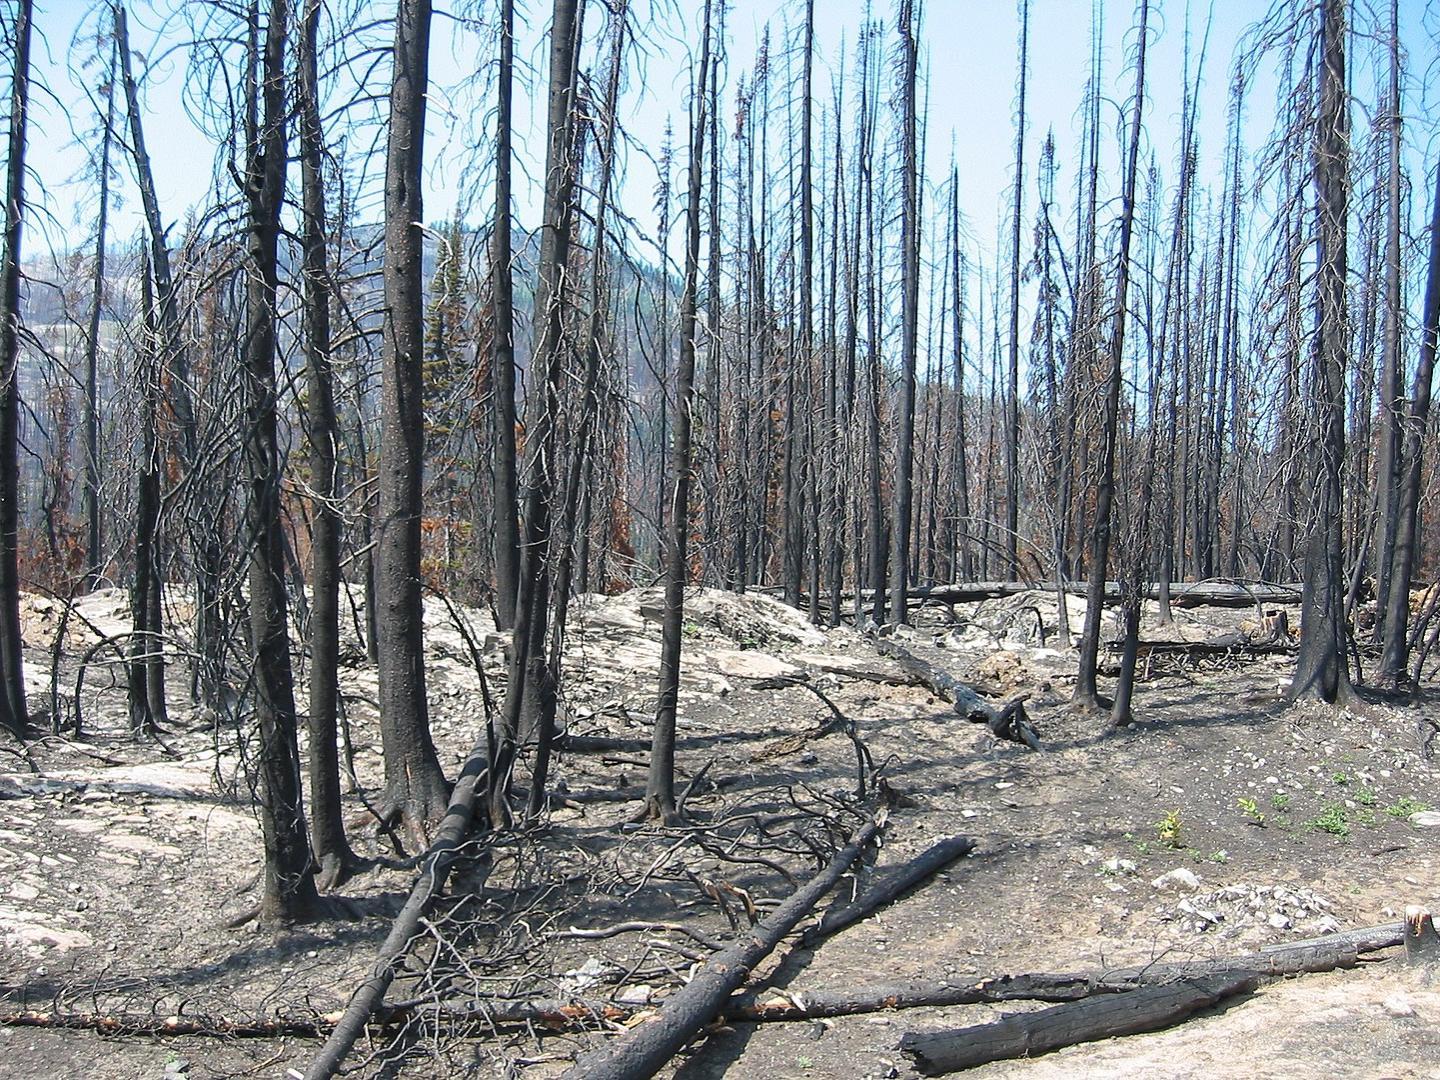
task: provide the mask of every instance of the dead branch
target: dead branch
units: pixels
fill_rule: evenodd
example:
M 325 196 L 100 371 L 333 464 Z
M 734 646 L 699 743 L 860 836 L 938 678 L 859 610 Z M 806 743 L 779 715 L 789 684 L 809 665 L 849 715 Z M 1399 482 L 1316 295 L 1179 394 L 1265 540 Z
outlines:
M 941 840 L 908 862 L 885 871 L 858 896 L 850 902 L 830 908 L 815 927 L 810 928 L 801 938 L 801 945 L 808 946 L 864 919 L 974 849 L 975 841 L 967 836 L 955 836 Z
M 1006 1016 L 998 1022 L 933 1033 L 906 1034 L 899 1046 L 925 1076 L 941 1075 L 993 1061 L 1031 1056 L 1081 1042 L 1161 1029 L 1234 996 L 1253 991 L 1260 979 L 1253 971 L 1186 979 L 1165 985 L 1142 988 L 1114 996 L 1067 1003 L 1031 1013 Z
M 951 701 L 957 714 L 973 722 L 985 724 L 996 737 L 1023 744 L 1034 750 L 1039 750 L 1039 737 L 1027 715 L 1024 705 L 1027 695 L 1020 695 L 1010 699 L 997 708 L 979 695 L 974 688 L 921 658 L 891 638 L 875 637 L 874 643 L 879 652 L 896 660 L 920 682 L 941 698 Z
M 304 1080 L 328 1080 L 333 1076 L 381 1002 L 433 898 L 443 888 L 453 864 L 467 845 L 477 788 L 485 776 L 488 757 L 488 737 L 483 735 L 473 748 L 458 777 L 447 810 L 432 844 L 421 858 L 422 869 L 403 908 L 396 917 L 380 949 L 373 971 L 356 990 L 331 1035 L 306 1072 Z
M 725 1006 L 726 1002 L 758 962 L 763 960 L 832 887 L 883 827 L 887 815 L 883 810 L 857 832 L 850 842 L 834 856 L 826 868 L 753 928 L 752 932 L 711 958 L 683 988 L 668 998 L 654 1019 L 635 1028 L 610 1045 L 581 1060 L 564 1075 L 571 1080 L 638 1080 L 652 1076 Z

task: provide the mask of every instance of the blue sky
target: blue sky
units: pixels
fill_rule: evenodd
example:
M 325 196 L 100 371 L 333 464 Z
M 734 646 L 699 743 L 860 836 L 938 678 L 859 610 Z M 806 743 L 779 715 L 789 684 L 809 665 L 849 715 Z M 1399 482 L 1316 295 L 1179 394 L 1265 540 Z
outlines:
M 962 205 L 975 243 L 989 250 L 1005 212 L 1011 176 L 1018 20 L 1016 0 L 928 0 L 921 44 L 928 77 L 928 170 L 932 181 L 944 180 L 952 152 L 959 161 Z M 92 183 L 71 183 L 84 164 L 76 136 L 94 125 L 84 88 L 99 84 L 99 70 L 68 70 L 85 49 L 72 46 L 77 26 L 94 21 L 93 4 L 80 0 L 39 0 L 36 71 L 51 93 L 37 95 L 32 121 L 30 194 L 42 207 L 29 243 L 62 247 L 85 242 L 93 216 Z M 620 199 L 643 226 L 653 221 L 654 152 L 668 118 L 683 143 L 689 42 L 694 39 L 698 0 L 635 0 L 636 21 L 646 36 L 644 61 L 633 61 L 622 119 L 632 139 Z M 180 101 L 185 75 L 184 6 L 169 0 L 132 12 L 132 46 L 148 56 L 161 57 L 145 86 L 146 119 L 162 206 L 171 221 L 205 200 L 215 156 L 215 143 L 192 123 Z M 1078 110 L 1087 72 L 1092 5 L 1088 0 L 1032 0 L 1026 200 L 1033 209 L 1035 164 L 1045 131 L 1054 129 L 1062 168 L 1076 157 Z M 488 101 L 457 89 L 489 46 L 439 6 L 432 43 L 433 100 L 429 128 L 426 218 L 446 218 L 464 195 L 474 196 L 484 184 L 462 170 L 464 129 L 489 126 Z M 1194 51 L 1209 18 L 1210 40 L 1201 94 L 1202 180 L 1218 177 L 1231 61 L 1246 29 L 1264 8 L 1244 0 L 1196 1 L 1187 12 Z M 1173 173 L 1187 4 L 1155 0 L 1146 131 L 1162 170 Z M 766 23 L 776 43 L 804 17 L 802 4 L 735 0 L 730 15 L 727 79 L 730 90 L 749 67 Z M 535 69 L 521 80 L 517 140 L 532 161 L 543 149 L 543 103 L 526 88 L 544 85 L 542 35 L 549 8 L 542 0 L 522 1 L 522 18 L 528 25 L 516 52 Z M 863 3 L 817 2 L 816 90 L 825 100 L 844 39 L 852 72 Z M 1125 50 L 1133 41 L 1133 3 L 1111 0 L 1104 5 L 1106 119 L 1114 123 L 1133 79 L 1124 68 Z M 1421 87 L 1434 59 L 1420 0 L 1405 0 L 1402 19 L 1412 55 L 1408 137 L 1427 148 L 1431 134 Z M 1245 134 L 1252 146 L 1268 133 L 1275 85 L 1264 78 L 1252 91 Z M 122 169 L 122 206 L 112 236 L 123 240 L 138 230 L 137 204 L 128 170 Z M 521 220 L 532 218 L 533 180 L 541 171 L 531 163 L 517 180 Z M 393 5 L 360 2 L 357 9 L 369 19 L 388 19 Z M 1369 68 L 1356 68 L 1357 97 L 1370 98 Z M 893 23 L 893 5 L 879 0 L 872 16 Z M 485 19 L 492 5 L 463 0 Z M 592 5 L 590 37 L 600 28 L 598 6 Z

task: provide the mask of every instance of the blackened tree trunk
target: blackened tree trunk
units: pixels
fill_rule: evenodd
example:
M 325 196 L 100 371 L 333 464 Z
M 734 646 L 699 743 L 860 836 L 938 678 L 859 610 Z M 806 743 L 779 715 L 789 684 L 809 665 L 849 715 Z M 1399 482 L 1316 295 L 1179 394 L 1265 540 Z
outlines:
M 256 713 L 260 734 L 261 820 L 265 859 L 260 919 L 265 924 L 286 924 L 315 918 L 319 907 L 303 813 L 285 585 L 285 540 L 281 523 L 282 462 L 277 437 L 275 360 L 279 230 L 285 183 L 287 110 L 285 72 L 288 0 L 271 0 L 256 85 L 252 84 L 247 130 L 246 200 L 247 211 L 246 333 L 243 354 L 246 420 L 245 456 L 248 467 L 249 607 Z
M 1019 296 L 1021 281 L 1021 227 L 1023 207 L 1024 145 L 1026 120 L 1029 8 L 1028 0 L 1021 0 L 1021 33 L 1019 51 L 1019 78 L 1013 210 L 1011 224 L 1011 266 L 1005 430 L 1007 576 L 1013 581 L 1019 574 L 1018 550 L 1019 518 Z
M 1423 439 L 1428 423 L 1437 346 L 1440 335 L 1440 168 L 1437 168 L 1430 231 L 1429 263 L 1423 310 L 1421 349 L 1404 430 L 1394 538 L 1383 647 L 1379 676 L 1381 683 L 1397 684 L 1405 677 L 1409 652 L 1409 630 L 1408 609 L 1410 579 L 1417 559 L 1417 522 L 1423 459 Z
M 1346 700 L 1351 692 L 1346 662 L 1341 504 L 1341 473 L 1345 448 L 1346 303 L 1348 183 L 1348 111 L 1345 64 L 1346 0 L 1324 0 L 1320 7 L 1319 106 L 1314 137 L 1313 174 L 1318 210 L 1316 329 L 1311 382 L 1310 409 L 1315 432 L 1313 485 L 1305 559 L 1300 650 L 1288 698 L 1315 698 L 1332 703 Z
M 671 460 L 674 477 L 674 491 L 665 546 L 665 586 L 658 699 L 645 798 L 645 814 L 649 819 L 672 823 L 677 817 L 674 789 L 675 740 L 685 588 L 688 566 L 688 501 L 692 470 L 691 437 L 700 243 L 701 193 L 707 124 L 706 90 L 711 59 L 711 3 L 705 0 L 699 70 L 693 85 L 690 154 L 688 173 L 685 264 L 680 316 L 680 348 L 673 405 Z
M 23 676 L 23 650 L 19 614 L 20 583 L 18 565 L 19 477 L 18 462 L 20 269 L 30 77 L 30 53 L 33 13 L 32 0 L 18 0 L 13 47 L 14 69 L 11 90 L 3 260 L 3 279 L 0 283 L 0 724 L 19 736 L 29 727 Z
M 448 801 L 446 784 L 430 735 L 425 687 L 420 566 L 421 486 L 424 443 L 423 405 L 422 160 L 426 105 L 431 0 L 400 0 L 396 24 L 385 186 L 384 287 L 385 302 L 381 408 L 381 450 L 378 477 L 378 525 L 375 554 L 380 715 L 386 779 L 384 814 L 401 822 L 416 848 L 424 848 Z
M 919 276 L 920 238 L 918 173 L 918 127 L 916 101 L 918 74 L 918 49 L 913 0 L 900 0 L 898 27 L 901 37 L 902 157 L 902 335 L 901 380 L 891 524 L 893 541 L 891 546 L 889 616 L 891 623 L 904 623 L 908 620 L 909 550 L 912 525 L 915 402 L 919 309 Z
M 1134 206 L 1145 89 L 1145 69 L 1149 5 L 1148 0 L 1142 0 L 1136 50 L 1136 89 L 1126 152 L 1127 158 L 1122 190 L 1118 271 L 1109 346 L 1107 381 L 1105 385 L 1101 459 L 1091 540 L 1091 565 L 1077 679 L 1072 701 L 1083 707 L 1100 708 L 1096 679 L 1109 552 L 1111 544 L 1115 490 L 1115 464 L 1123 374 L 1124 342 L 1128 295 L 1131 274 L 1130 251 L 1134 225 Z
M 502 629 L 514 626 L 520 562 L 517 490 L 517 468 L 512 251 L 512 134 L 514 47 L 514 0 L 501 0 L 500 50 L 496 110 L 496 171 L 495 208 L 491 241 L 491 266 L 495 319 L 492 363 L 494 431 L 494 548 L 497 624 Z
M 342 520 L 339 509 L 337 446 L 339 437 L 333 386 L 330 317 L 331 286 L 327 257 L 323 146 L 317 64 L 317 38 L 321 13 L 321 0 L 305 0 L 298 60 L 300 163 L 302 176 L 303 330 L 307 377 L 306 430 L 312 511 L 311 540 L 309 709 L 307 719 L 312 846 L 319 873 L 317 885 L 331 889 L 347 877 L 355 861 L 343 831 L 337 739 Z
M 788 357 L 784 470 L 785 496 L 783 512 L 783 581 L 785 603 L 799 607 L 806 541 L 805 518 L 805 473 L 808 467 L 804 434 L 810 410 L 801 400 L 800 382 L 810 371 L 814 354 L 813 309 L 814 235 L 812 144 L 812 80 L 814 41 L 814 0 L 806 0 L 802 71 L 800 164 L 798 187 L 800 264 L 799 271 L 799 340 L 797 354 Z
M 160 467 L 157 430 L 161 396 L 160 342 L 151 260 L 142 254 L 140 283 L 142 324 L 145 330 L 135 367 L 140 387 L 140 444 L 136 478 L 136 510 L 131 601 L 132 631 L 127 665 L 130 726 L 136 736 L 155 735 L 164 716 L 164 672 L 158 621 L 152 623 L 152 613 L 158 611 L 159 589 L 156 543 L 160 512 Z
M 1377 474 L 1380 539 L 1377 550 L 1377 617 L 1374 634 L 1376 641 L 1386 641 L 1391 573 L 1401 515 L 1400 490 L 1403 484 L 1400 422 L 1406 408 L 1401 398 L 1404 365 L 1401 353 L 1402 288 L 1401 283 L 1401 140 L 1402 128 L 1398 0 L 1390 0 L 1389 78 L 1386 141 L 1387 155 L 1384 326 L 1380 383 L 1379 441 L 1376 470 Z
M 603 356 L 607 288 L 610 282 L 606 246 L 618 127 L 617 113 L 627 34 L 628 0 L 617 0 L 613 9 L 613 41 L 601 119 L 603 135 L 594 229 L 594 250 L 591 264 L 590 303 L 582 339 L 586 356 L 579 415 L 575 423 L 561 513 L 559 555 L 556 561 L 553 624 L 536 743 L 527 813 L 533 818 L 544 806 L 548 769 L 555 732 L 555 717 L 571 589 L 577 562 L 583 567 L 585 552 L 579 539 L 583 532 L 582 500 L 588 497 Z
M 506 689 L 488 793 L 490 823 L 497 828 L 508 822 L 510 781 L 522 726 L 535 731 L 548 706 L 547 663 L 544 651 L 550 591 L 551 506 L 555 490 L 557 423 L 565 377 L 564 327 L 566 274 L 572 240 L 575 164 L 577 57 L 582 26 L 578 0 L 555 0 L 550 35 L 549 127 L 538 287 L 535 298 L 535 346 L 529 371 L 543 382 L 531 393 L 524 478 L 524 518 L 521 563 Z
M 118 59 L 112 35 L 110 70 L 105 86 L 105 110 L 98 167 L 99 197 L 96 246 L 91 302 L 85 347 L 85 398 L 84 431 L 85 461 L 84 511 L 86 522 L 86 579 L 89 589 L 98 588 L 103 575 L 103 565 L 100 492 L 99 401 L 98 361 L 100 328 L 105 287 L 106 247 L 110 186 L 110 162 L 115 116 L 115 85 L 118 75 Z

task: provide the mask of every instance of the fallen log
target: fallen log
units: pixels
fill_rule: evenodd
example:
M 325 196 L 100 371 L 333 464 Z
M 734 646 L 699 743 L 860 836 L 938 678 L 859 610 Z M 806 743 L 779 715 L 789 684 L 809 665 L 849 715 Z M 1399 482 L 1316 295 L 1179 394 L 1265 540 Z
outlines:
M 1358 953 L 1368 953 L 1403 944 L 1406 933 L 1406 923 L 1394 922 L 1334 933 L 1315 938 L 1266 946 L 1260 949 L 1260 954 L 1271 954 L 1316 947 L 1352 947 Z
M 482 735 L 462 767 L 435 838 L 422 857 L 420 873 L 406 901 L 381 946 L 370 975 L 357 988 L 329 1037 L 304 1074 L 304 1080 L 331 1080 L 380 1004 L 435 895 L 443 888 L 451 868 L 468 842 L 477 790 L 484 790 L 480 782 L 487 774 L 488 740 Z
M 654 1018 L 636 1027 L 605 1048 L 583 1057 L 563 1076 L 569 1080 L 641 1080 L 652 1076 L 704 1026 L 712 1021 L 758 962 L 765 958 L 834 885 L 883 827 L 887 814 L 882 810 L 856 833 L 823 870 L 754 927 L 750 933 L 712 957 L 683 988 L 667 999 Z
M 937 1076 L 994 1061 L 1030 1056 L 1091 1040 L 1158 1030 L 1233 997 L 1253 991 L 1261 977 L 1252 971 L 1185 979 L 1159 986 L 1145 987 L 1117 995 L 1061 1004 L 1032 1013 L 1008 1015 L 996 1022 L 939 1032 L 904 1035 L 899 1047 L 923 1075 Z
M 893 901 L 913 887 L 975 849 L 975 840 L 965 836 L 955 836 L 941 840 L 908 862 L 881 872 L 867 888 L 852 900 L 829 909 L 817 924 L 805 932 L 800 939 L 801 946 L 808 946 L 856 923 Z
M 1269 978 L 1354 967 L 1358 959 L 1355 946 L 1305 944 L 1276 946 L 1271 952 L 1210 961 L 1158 964 L 1093 973 L 1035 973 L 990 977 L 967 983 L 926 980 L 815 990 L 755 990 L 733 995 L 719 1011 L 727 1022 L 791 1022 L 914 1008 L 933 1008 L 1027 1000 L 1057 1003 L 1122 993 L 1184 979 L 1245 971 Z M 557 1032 L 594 1030 L 598 1025 L 624 1022 L 659 1006 L 607 999 L 517 999 L 497 998 L 436 1005 L 433 1001 L 413 1001 L 377 1008 L 370 1019 L 374 1028 L 424 1021 L 445 1025 L 451 1033 L 487 1032 L 499 1027 L 539 1024 Z M 144 1013 L 77 1011 L 50 1008 L 0 1012 L 0 1025 L 97 1031 L 104 1034 L 154 1037 L 323 1038 L 340 1022 L 341 1012 L 300 1017 L 228 1018 L 189 1013 L 167 1016 Z
M 1018 695 L 996 707 L 979 695 L 974 688 L 918 656 L 891 638 L 874 637 L 873 641 L 878 651 L 896 661 L 936 695 L 952 702 L 955 713 L 972 722 L 985 724 L 996 737 L 1023 744 L 1034 750 L 1039 750 L 1039 737 L 1027 715 L 1024 704 L 1027 695 Z
M 1248 607 L 1266 604 L 1300 604 L 1302 588 L 1301 584 L 1249 583 L 1234 581 L 1204 581 L 1188 583 L 1173 583 L 1170 588 L 1171 604 L 1180 607 L 1206 605 L 1229 607 Z M 989 581 L 913 587 L 907 592 L 911 602 L 970 603 L 1007 597 L 1029 592 L 1054 592 L 1054 584 Z M 1110 581 L 1105 583 L 1105 602 L 1113 604 L 1122 600 L 1120 582 Z M 1069 595 L 1086 596 L 1088 589 L 1086 582 L 1066 582 L 1064 588 Z M 1153 585 L 1144 590 L 1144 599 L 1158 600 L 1159 588 Z M 871 590 L 863 590 L 861 595 L 866 602 L 873 598 Z
M 652 740 L 632 737 L 562 734 L 554 740 L 554 749 L 576 753 L 590 753 L 648 751 Z

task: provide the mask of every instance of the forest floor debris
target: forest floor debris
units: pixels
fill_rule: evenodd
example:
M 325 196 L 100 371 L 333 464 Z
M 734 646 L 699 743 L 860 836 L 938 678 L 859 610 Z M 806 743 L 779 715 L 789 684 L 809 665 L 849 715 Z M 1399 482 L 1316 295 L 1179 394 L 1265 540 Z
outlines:
M 1034 753 L 967 723 L 851 629 L 820 630 L 770 596 L 695 592 L 687 605 L 678 768 L 703 832 L 626 826 L 644 784 L 644 750 L 563 753 L 556 787 L 614 797 L 557 801 L 546 830 L 499 843 L 486 860 L 463 864 L 387 1002 L 438 994 L 450 1002 L 577 994 L 643 1009 L 661 1005 L 712 950 L 786 897 L 835 850 L 854 809 L 855 751 L 842 730 L 814 737 L 834 717 L 813 687 L 835 702 L 899 797 L 877 868 L 902 866 L 946 836 L 973 836 L 977 852 L 818 948 L 792 950 L 760 967 L 771 990 L 860 986 L 881 967 L 887 980 L 968 980 L 995 972 L 1050 971 L 1203 959 L 1398 917 L 1408 903 L 1438 904 L 1440 865 L 1429 836 L 1410 821 L 1440 800 L 1417 728 L 1423 709 L 1385 705 L 1357 715 L 1278 701 L 1292 661 L 1283 655 L 1152 674 L 1138 689 L 1136 727 L 1109 737 L 1066 706 L 1073 669 L 1053 593 L 1039 591 L 976 604 L 926 608 L 906 647 L 990 693 L 1022 694 L 1044 741 Z M 245 764 L 252 745 L 199 710 L 174 708 L 164 750 L 129 738 L 121 674 L 102 652 L 80 687 L 84 731 L 40 738 L 28 748 L 39 773 L 8 757 L 0 789 L 0 1005 L 155 1015 L 314 1019 L 335 1013 L 362 978 L 413 874 L 371 830 L 355 837 L 362 854 L 380 860 L 341 891 L 366 917 L 272 936 L 223 924 L 249 904 L 260 853 Z M 1252 1076 L 1257 1060 L 1273 1075 L 1426 1075 L 1440 1051 L 1440 994 L 1396 964 L 1266 985 L 1242 1005 L 1169 1031 L 1061 1050 L 1034 1061 L 985 1064 L 976 1076 Z M 765 1026 L 739 1023 L 713 1033 L 671 1066 L 680 1076 L 875 1077 L 906 1073 L 899 1035 L 981 1023 L 997 1009 L 981 1004 Z M 562 714 L 571 735 L 646 740 L 659 661 L 656 590 L 581 601 L 568 641 Z M 0 1027 L 0 1053 L 25 1076 L 158 1077 L 182 1058 L 189 1077 L 272 1075 L 303 1066 L 317 1046 L 309 1039 L 106 1039 L 84 1032 Z M 430 1031 L 409 1049 L 397 1075 L 558 1076 L 575 1050 L 600 1045 L 611 1022 L 597 1016 L 590 1034 L 513 1030 L 493 1040 Z M 427 600 L 427 658 L 436 741 L 450 774 L 473 740 L 485 700 L 464 638 L 444 604 Z M 351 626 L 344 650 L 349 759 L 366 794 L 380 779 L 374 676 Z M 78 660 L 100 637 L 126 632 L 122 593 L 83 598 L 67 625 L 59 684 L 69 714 Z M 1185 607 L 1163 631 L 1147 612 L 1146 635 L 1199 642 L 1237 630 L 1254 609 Z M 26 620 L 30 680 L 47 695 L 58 601 L 43 600 Z M 480 644 L 491 696 L 504 693 L 504 640 L 485 613 L 460 609 L 467 633 Z M 453 949 L 463 952 L 469 972 L 427 985 L 424 971 Z M 173 657 L 172 700 L 184 701 L 185 669 Z M 599 939 L 562 932 L 636 924 Z M 842 903 L 871 880 L 865 874 L 837 890 Z M 1084 615 L 1083 597 L 1066 598 L 1073 628 Z M 346 815 L 363 824 L 364 804 L 350 792 Z M 367 1076 L 385 1067 L 379 1057 L 353 1059 Z M 1183 870 L 1177 888 L 1156 889 L 1151 882 Z

